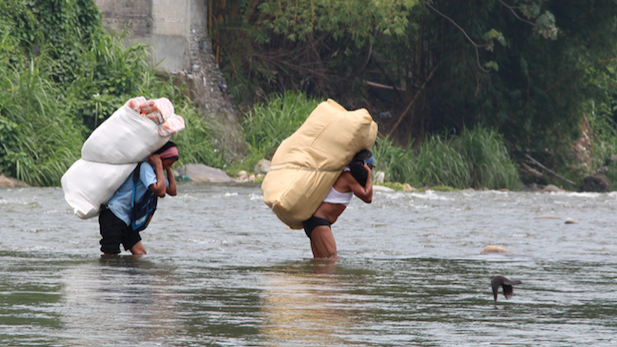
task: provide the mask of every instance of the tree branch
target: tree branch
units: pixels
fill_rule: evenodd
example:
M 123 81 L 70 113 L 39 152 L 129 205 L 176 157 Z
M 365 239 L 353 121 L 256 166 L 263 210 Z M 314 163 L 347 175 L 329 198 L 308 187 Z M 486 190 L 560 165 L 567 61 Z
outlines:
M 424 82 L 420 89 L 417 92 L 412 100 L 408 105 L 406 109 L 403 112 L 393 127 L 388 134 L 390 137 L 394 131 L 398 126 L 406 115 L 416 100 L 419 95 L 423 90 L 428 82 L 432 77 L 437 68 L 438 68 L 439 64 L 431 71 L 431 72 L 428 77 Z
M 563 177 L 551 170 L 546 167 L 533 158 L 528 154 L 526 154 L 524 155 L 534 163 L 543 169 L 551 173 L 557 177 L 573 185 L 575 185 L 575 183 L 574 182 Z
M 524 19 L 518 16 L 514 10 L 515 8 L 519 8 L 518 7 L 510 6 L 505 3 L 501 0 L 498 0 L 502 5 L 506 7 L 513 13 L 515 17 L 524 22 L 529 24 L 534 27 L 536 27 L 536 24 L 527 20 Z

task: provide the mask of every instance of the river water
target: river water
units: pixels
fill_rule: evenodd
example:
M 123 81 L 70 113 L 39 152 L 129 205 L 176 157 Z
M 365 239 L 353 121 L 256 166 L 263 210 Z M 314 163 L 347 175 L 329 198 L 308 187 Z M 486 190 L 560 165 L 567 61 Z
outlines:
M 120 257 L 100 258 L 97 219 L 81 220 L 71 213 L 60 188 L 0 188 L 0 346 L 582 346 L 617 346 L 617 194 L 474 191 L 442 192 L 376 192 L 370 206 L 355 198 L 333 227 L 341 259 L 336 263 L 312 260 L 308 239 L 301 230 L 288 230 L 264 204 L 258 185 L 210 185 L 186 183 L 178 185 L 178 196 L 163 198 L 151 225 L 142 235 L 148 255 L 137 259 L 124 252 Z M 511 300 L 493 300 L 489 277 L 498 274 L 522 281 Z M 481 255 L 480 251 L 489 244 L 507 248 L 514 253 Z M 578 223 L 565 224 L 568 216 Z

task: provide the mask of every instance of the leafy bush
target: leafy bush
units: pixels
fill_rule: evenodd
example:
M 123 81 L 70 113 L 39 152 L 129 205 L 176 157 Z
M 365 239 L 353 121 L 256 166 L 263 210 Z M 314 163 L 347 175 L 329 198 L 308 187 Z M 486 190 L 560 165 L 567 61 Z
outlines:
M 50 185 L 59 183 L 62 174 L 79 157 L 78 150 L 83 141 L 82 134 L 83 127 L 72 118 L 62 104 L 56 101 L 58 91 L 54 84 L 49 82 L 49 70 L 45 68 L 50 62 L 45 53 L 31 60 L 27 69 L 9 63 L 10 46 L 6 32 L 0 44 L 0 88 L 3 92 L 0 101 L 0 171 L 31 184 L 40 185 Z
M 180 162 L 185 164 L 188 163 L 203 163 L 216 168 L 226 169 L 228 165 L 225 159 L 225 148 L 221 146 L 221 142 L 217 137 L 217 129 L 219 126 L 214 118 L 204 116 L 199 113 L 197 108 L 192 105 L 188 99 L 184 99 L 174 103 L 176 113 L 184 117 L 186 129 L 182 131 L 174 136 L 174 141 L 178 146 L 180 153 Z
M 130 98 L 141 95 L 149 99 L 167 97 L 172 101 L 178 114 L 184 117 L 187 128 L 174 139 L 180 148 L 182 161 L 186 163 L 204 162 L 217 167 L 224 167 L 223 155 L 216 145 L 216 124 L 202 117 L 197 108 L 183 93 L 183 86 L 176 87 L 171 78 L 166 81 L 158 77 L 148 63 L 148 53 L 145 45 L 124 46 L 121 42 L 124 34 L 118 36 L 108 33 L 100 22 L 98 8 L 90 0 L 43 0 L 36 3 L 8 0 L 0 3 L 0 77 L 0 171 L 33 185 L 58 185 L 63 174 L 73 162 L 79 158 L 84 138 Z

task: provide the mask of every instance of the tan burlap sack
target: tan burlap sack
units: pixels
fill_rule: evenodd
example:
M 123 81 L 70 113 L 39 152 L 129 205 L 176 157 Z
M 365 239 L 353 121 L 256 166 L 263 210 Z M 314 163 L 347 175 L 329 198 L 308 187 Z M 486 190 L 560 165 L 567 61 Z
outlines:
M 270 170 L 266 175 L 262 184 L 262 190 L 264 201 L 283 223 L 294 229 L 302 229 L 302 221 L 309 219 L 319 206 L 342 171 L 350 162 L 354 155 L 363 149 L 370 149 L 374 144 L 377 133 L 377 125 L 366 110 L 347 111 L 332 99 L 320 104 L 309 116 L 303 125 L 292 135 L 281 143 L 273 158 Z

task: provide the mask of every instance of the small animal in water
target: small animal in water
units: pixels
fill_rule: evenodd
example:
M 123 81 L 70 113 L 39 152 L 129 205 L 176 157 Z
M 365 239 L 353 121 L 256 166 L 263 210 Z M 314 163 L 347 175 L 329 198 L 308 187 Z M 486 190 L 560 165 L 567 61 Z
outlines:
M 510 299 L 513 294 L 513 285 L 518 285 L 523 283 L 519 280 L 511 280 L 503 276 L 491 276 L 491 284 L 495 302 L 497 301 L 499 287 L 501 286 L 503 289 L 503 293 L 506 299 Z

